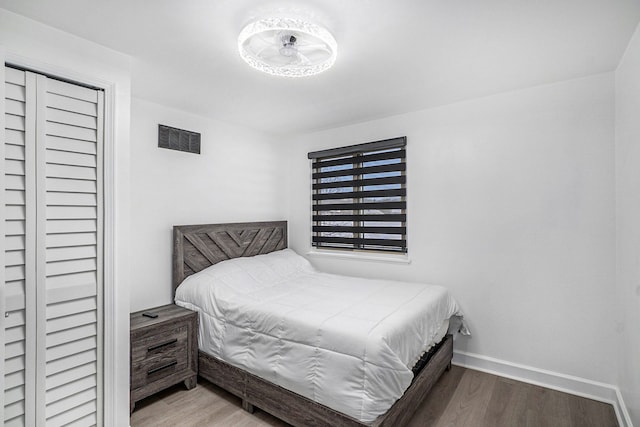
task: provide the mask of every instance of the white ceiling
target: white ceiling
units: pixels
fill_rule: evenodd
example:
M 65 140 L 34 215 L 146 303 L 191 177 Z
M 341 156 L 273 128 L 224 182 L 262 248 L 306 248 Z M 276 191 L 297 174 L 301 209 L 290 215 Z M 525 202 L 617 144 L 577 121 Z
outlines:
M 0 0 L 1 7 L 133 56 L 132 95 L 181 109 L 275 134 L 288 134 L 340 126 L 510 90 L 614 70 L 640 18 L 640 0 L 236 0 Z M 305 79 L 278 78 L 255 71 L 242 62 L 237 52 L 237 35 L 249 20 L 275 12 L 302 15 L 328 27 L 338 41 L 338 58 L 335 66 L 327 72 Z

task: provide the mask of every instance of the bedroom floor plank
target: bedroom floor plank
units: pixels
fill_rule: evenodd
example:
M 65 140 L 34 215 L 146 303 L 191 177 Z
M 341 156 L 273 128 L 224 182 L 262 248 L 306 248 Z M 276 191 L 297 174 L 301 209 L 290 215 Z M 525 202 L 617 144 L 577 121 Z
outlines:
M 466 370 L 455 366 L 450 371 L 444 373 L 417 410 L 408 427 L 422 427 L 426 425 L 434 425 L 442 416 L 462 377 Z
M 605 427 L 618 425 L 612 405 L 476 371 L 454 366 L 452 370 L 444 373 L 429 395 L 422 403 L 408 427 L 445 426 L 501 427 L 527 426 Z M 240 399 L 199 377 L 198 387 L 187 391 L 181 384 L 138 402 L 131 418 L 131 427 L 182 427 L 201 426 L 220 427 L 224 426 L 255 427 L 286 427 L 287 424 L 258 409 L 251 415 L 242 409 Z
M 487 411 L 490 400 L 494 390 L 497 377 L 493 375 L 489 375 L 478 371 L 467 370 L 461 378 L 452 397 L 450 399 L 447 407 L 435 426 L 444 426 L 477 427 Z

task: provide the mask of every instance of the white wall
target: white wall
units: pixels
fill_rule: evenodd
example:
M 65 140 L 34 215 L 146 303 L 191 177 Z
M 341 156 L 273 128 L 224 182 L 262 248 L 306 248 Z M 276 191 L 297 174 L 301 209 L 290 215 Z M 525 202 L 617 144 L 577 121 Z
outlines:
M 109 385 L 105 391 L 105 415 L 112 425 L 121 426 L 128 425 L 129 413 L 128 393 L 129 389 L 129 316 L 128 312 L 130 279 L 129 274 L 129 190 L 129 128 L 130 106 L 130 57 L 4 10 L 0 8 L 0 63 L 7 61 L 38 70 L 45 70 L 52 74 L 86 83 L 111 85 L 115 93 L 115 106 L 107 114 L 112 115 L 115 125 L 114 129 L 106 129 L 113 137 L 115 147 L 105 148 L 114 150 L 114 178 L 110 187 L 115 193 L 115 205 L 112 212 L 115 217 L 115 230 L 107 229 L 105 234 L 115 239 L 115 259 L 106 264 L 105 286 L 111 286 L 111 292 L 104 292 L 109 298 L 105 337 L 112 331 L 115 342 L 109 343 L 105 349 L 105 382 Z M 0 327 L 4 328 L 3 317 L 0 321 Z
M 131 250 L 134 255 L 132 273 L 131 310 L 136 311 L 172 302 L 171 274 L 172 232 L 173 225 L 285 219 L 286 212 L 285 195 L 281 188 L 284 178 L 279 149 L 270 139 L 259 133 L 134 98 L 132 104 L 131 185 L 132 205 Z M 201 155 L 158 148 L 158 123 L 201 133 Z
M 615 240 L 614 209 L 614 74 L 609 73 L 523 90 L 292 138 L 287 144 L 289 194 L 290 245 L 304 255 L 310 248 L 310 172 L 306 152 L 315 150 L 406 135 L 408 139 L 408 221 L 410 264 L 387 263 L 313 256 L 309 257 L 320 269 L 339 273 L 434 283 L 448 287 L 461 304 L 474 336 L 456 341 L 456 350 L 611 384 L 616 383 L 614 301 Z
M 618 383 L 632 420 L 635 425 L 640 425 L 640 27 L 636 31 L 624 56 L 616 72 L 616 197 L 617 219 L 617 283 L 620 342 L 619 353 L 619 374 Z

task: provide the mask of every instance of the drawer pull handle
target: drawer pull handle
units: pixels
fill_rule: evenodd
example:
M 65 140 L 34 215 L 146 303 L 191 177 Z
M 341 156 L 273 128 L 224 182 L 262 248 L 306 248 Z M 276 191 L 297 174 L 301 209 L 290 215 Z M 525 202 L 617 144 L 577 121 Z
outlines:
M 150 352 L 166 346 L 168 346 L 177 342 L 178 341 L 177 338 L 160 344 L 149 347 L 148 347 L 147 351 Z
M 150 375 L 157 372 L 171 367 L 177 365 L 177 361 L 173 361 L 173 362 L 163 366 L 151 369 L 147 371 L 147 375 Z

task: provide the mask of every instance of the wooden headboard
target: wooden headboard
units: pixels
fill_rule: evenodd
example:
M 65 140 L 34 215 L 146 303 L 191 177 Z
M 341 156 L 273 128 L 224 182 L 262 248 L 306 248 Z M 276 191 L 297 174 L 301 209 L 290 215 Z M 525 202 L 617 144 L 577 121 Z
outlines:
M 173 258 L 173 295 L 178 286 L 186 277 L 221 261 L 239 257 L 245 257 L 263 254 L 287 248 L 287 221 L 274 221 L 272 222 L 259 222 L 197 225 L 173 226 L 174 241 Z

